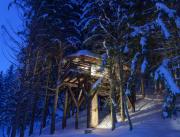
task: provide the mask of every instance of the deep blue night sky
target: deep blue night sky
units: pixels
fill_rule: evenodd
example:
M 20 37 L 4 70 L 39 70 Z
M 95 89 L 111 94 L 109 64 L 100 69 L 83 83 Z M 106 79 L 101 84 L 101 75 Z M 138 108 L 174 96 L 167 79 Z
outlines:
M 9 4 L 11 0 L 0 0 L 0 27 L 3 25 L 7 26 L 8 29 L 9 27 L 8 23 L 9 24 L 15 29 L 13 30 L 17 30 L 21 28 L 21 23 L 20 18 L 19 18 L 17 9 L 13 6 L 8 10 L 8 4 Z M 13 45 L 13 43 L 8 40 L 4 33 L 2 29 L 0 28 L 0 71 L 5 71 L 9 66 L 11 64 L 9 60 L 13 61 L 14 62 L 13 58 L 10 56 L 14 55 L 14 54 L 6 44 L 4 39 L 6 38 L 6 42 L 7 40 L 8 44 Z

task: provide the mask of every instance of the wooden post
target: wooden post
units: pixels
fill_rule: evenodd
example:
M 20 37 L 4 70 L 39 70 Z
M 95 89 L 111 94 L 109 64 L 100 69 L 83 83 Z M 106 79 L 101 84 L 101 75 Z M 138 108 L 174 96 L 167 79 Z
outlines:
M 90 126 L 94 128 L 97 127 L 97 126 L 99 122 L 99 118 L 98 105 L 98 97 L 97 93 L 96 93 L 93 98 L 91 102 L 91 112 L 90 117 L 91 115 L 90 121 L 91 125 Z
M 66 91 L 65 94 L 65 98 L 64 107 L 63 116 L 62 125 L 62 129 L 64 129 L 66 127 L 67 115 L 68 101 L 68 91 Z
M 87 105 L 87 128 L 90 128 L 91 126 L 91 97 L 87 97 L 86 101 Z

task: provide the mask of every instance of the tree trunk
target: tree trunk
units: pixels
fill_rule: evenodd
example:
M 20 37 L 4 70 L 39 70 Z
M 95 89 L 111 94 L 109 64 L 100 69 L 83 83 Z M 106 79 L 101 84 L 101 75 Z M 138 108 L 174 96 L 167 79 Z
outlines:
M 133 129 L 131 120 L 129 115 L 128 108 L 127 106 L 125 97 L 123 95 L 124 100 L 124 104 L 126 115 L 127 116 L 130 129 L 131 131 Z
M 136 106 L 136 91 L 135 91 L 131 94 L 133 94 L 132 97 L 132 104 L 133 104 L 132 108 L 132 112 L 135 112 L 136 111 L 135 106 L 136 108 L 135 104 Z
M 120 94 L 120 104 L 121 116 L 121 120 L 124 121 L 125 121 L 125 116 L 124 105 L 123 101 L 124 103 L 123 95 L 124 97 L 123 86 L 123 64 L 122 63 L 124 62 L 121 61 L 121 57 L 119 57 L 119 62 L 118 60 L 119 64 L 118 63 L 119 67 L 119 85 L 120 83 L 119 88 L 120 92 L 119 90 Z
M 144 77 L 142 75 L 141 80 L 141 90 L 142 98 L 145 98 L 145 94 L 144 81 Z
M 50 98 L 48 93 L 48 89 L 50 76 L 48 75 L 50 75 L 51 67 L 51 62 L 49 65 L 49 69 L 46 83 L 47 89 L 46 87 L 45 101 L 44 108 L 43 109 L 43 113 L 41 126 L 40 133 L 41 135 L 42 129 L 46 127 L 46 121 L 48 112 L 49 100 Z
M 162 93 L 163 88 L 162 81 L 159 81 L 159 94 L 163 94 Z
M 79 124 L 78 126 L 79 116 L 79 106 L 76 106 L 76 110 L 75 121 L 75 129 L 79 129 L 78 128 Z
M 15 121 L 13 123 L 11 135 L 11 137 L 16 137 L 17 128 L 19 117 L 20 111 L 19 113 L 20 109 L 20 107 L 18 103 L 17 105 L 15 119 Z
M 38 96 L 37 91 L 36 91 L 33 102 L 32 115 L 31 119 L 30 124 L 29 136 L 33 134 L 34 125 L 35 117 L 36 109 L 38 100 Z
M 65 96 L 64 109 L 62 123 L 62 128 L 63 130 L 66 126 L 67 113 L 68 103 L 68 91 L 65 92 Z
M 111 118 L 112 130 L 116 129 L 115 128 L 116 117 L 115 106 L 115 93 L 114 95 L 115 90 L 115 86 L 113 81 L 113 77 L 112 70 L 113 69 L 109 68 L 109 75 L 110 89 L 110 104 Z
M 68 100 L 67 113 L 67 118 L 70 118 L 71 116 L 71 101 L 72 101 L 70 97 Z
M 22 124 L 20 128 L 20 137 L 24 137 L 24 132 L 25 128 L 24 130 L 24 124 Z
M 54 104 L 53 109 L 51 120 L 51 126 L 50 133 L 53 134 L 54 134 L 55 130 L 55 126 L 56 114 L 57 107 L 58 101 L 58 93 L 59 89 L 57 88 L 55 92 L 54 100 Z
M 11 129 L 10 125 L 7 129 L 7 136 L 10 137 Z
M 5 132 L 5 128 L 3 126 L 3 131 L 2 131 L 3 133 L 3 137 L 5 137 L 5 133 L 3 132 Z
M 120 93 L 120 100 L 121 98 L 120 102 L 121 114 L 121 121 L 125 121 L 125 116 L 124 105 L 123 101 L 124 102 L 123 96 L 124 96 L 122 89 Z
M 34 125 L 35 117 L 36 110 L 38 98 L 38 92 L 36 91 L 35 90 L 33 102 L 32 115 L 31 119 L 30 124 L 29 136 L 33 134 Z M 37 70 L 38 63 L 39 53 L 41 52 L 37 51 L 36 59 L 34 68 L 33 73 L 33 82 L 30 84 L 33 84 L 31 85 L 36 84 L 35 81 L 35 77 Z
M 48 94 L 46 94 L 45 99 L 45 104 L 43 109 L 43 113 L 41 125 L 40 134 L 42 133 L 42 129 L 46 127 L 46 122 L 48 110 L 49 101 L 49 97 Z
M 27 110 L 25 107 L 24 109 L 26 112 L 23 113 L 22 124 L 21 122 L 20 133 L 20 137 L 24 137 L 25 133 L 24 131 L 25 131 L 26 120 L 27 116 Z M 28 106 L 27 105 L 27 102 L 25 102 L 25 106 L 24 107 Z
M 156 80 L 154 83 L 154 91 L 157 95 L 158 91 L 158 86 L 156 85 L 158 85 Z
M 12 128 L 11 137 L 16 137 L 16 132 L 17 128 L 16 124 L 13 124 Z
M 42 128 L 45 128 L 46 126 L 46 121 L 48 112 L 49 100 L 49 96 L 47 94 L 45 101 L 45 106 L 43 112 L 43 119 Z

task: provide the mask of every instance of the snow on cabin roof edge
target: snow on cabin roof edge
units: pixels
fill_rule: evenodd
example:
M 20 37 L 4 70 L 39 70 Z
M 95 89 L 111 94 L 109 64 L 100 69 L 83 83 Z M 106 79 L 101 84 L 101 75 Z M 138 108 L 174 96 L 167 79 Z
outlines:
M 68 57 L 76 57 L 85 56 L 98 59 L 101 59 L 101 56 L 97 54 L 93 53 L 88 50 L 81 50 L 77 51 L 77 52 L 67 56 Z

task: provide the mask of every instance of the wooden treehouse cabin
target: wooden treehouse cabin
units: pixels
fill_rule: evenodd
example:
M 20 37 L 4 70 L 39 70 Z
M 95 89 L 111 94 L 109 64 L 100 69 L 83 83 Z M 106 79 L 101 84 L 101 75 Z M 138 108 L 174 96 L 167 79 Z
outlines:
M 97 54 L 95 54 L 87 50 L 81 50 L 79 51 L 66 57 L 65 59 L 67 64 L 69 65 L 68 70 L 64 70 L 64 76 L 63 85 L 60 90 L 65 90 L 64 109 L 63 115 L 62 126 L 63 130 L 66 127 L 67 119 L 68 112 L 70 107 L 74 110 L 75 116 L 75 128 L 77 129 L 78 127 L 79 111 L 83 109 L 83 111 L 86 110 L 87 118 L 87 128 L 96 128 L 99 123 L 99 110 L 100 106 L 97 106 L 101 104 L 100 102 L 99 104 L 98 98 L 110 98 L 110 87 L 108 79 L 108 72 L 106 67 L 103 73 L 103 77 L 102 78 L 102 73 L 100 71 L 102 60 L 101 56 Z

